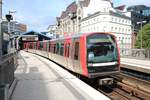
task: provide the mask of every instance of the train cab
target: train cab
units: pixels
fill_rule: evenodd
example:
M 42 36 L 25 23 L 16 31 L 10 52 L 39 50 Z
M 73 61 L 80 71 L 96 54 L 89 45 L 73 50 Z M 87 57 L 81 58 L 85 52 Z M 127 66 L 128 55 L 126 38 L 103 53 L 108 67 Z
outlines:
M 87 50 L 86 49 L 87 53 L 87 69 L 89 74 L 88 76 L 92 78 L 93 77 L 102 76 L 110 74 L 117 74 L 115 73 L 119 72 L 120 61 L 118 49 L 116 41 L 114 36 L 110 34 L 101 33 L 103 34 L 95 33 L 97 34 L 92 34 L 88 35 L 86 40 L 87 46 L 86 44 Z

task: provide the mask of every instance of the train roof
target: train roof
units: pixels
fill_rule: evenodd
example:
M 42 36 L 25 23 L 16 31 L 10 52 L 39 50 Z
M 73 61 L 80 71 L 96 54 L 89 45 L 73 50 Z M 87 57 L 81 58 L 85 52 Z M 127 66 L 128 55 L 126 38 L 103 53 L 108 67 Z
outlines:
M 81 36 L 85 37 L 83 36 L 88 36 L 92 34 L 108 34 L 114 36 L 112 33 L 102 32 L 93 32 L 89 33 L 83 33 L 75 34 L 71 36 L 68 36 L 55 39 L 51 40 L 51 41 L 56 40 L 60 40 L 73 38 L 83 37 Z
M 79 38 L 80 37 L 84 37 L 88 36 L 92 34 L 108 34 L 114 36 L 112 33 L 102 32 L 93 32 L 89 33 L 85 33 L 75 34 L 71 36 L 68 36 L 54 39 L 48 40 L 46 40 L 43 42 L 47 41 L 51 41 L 52 42 L 57 40 L 60 41 L 68 39 Z M 41 40 L 41 42 L 42 42 L 42 41 Z

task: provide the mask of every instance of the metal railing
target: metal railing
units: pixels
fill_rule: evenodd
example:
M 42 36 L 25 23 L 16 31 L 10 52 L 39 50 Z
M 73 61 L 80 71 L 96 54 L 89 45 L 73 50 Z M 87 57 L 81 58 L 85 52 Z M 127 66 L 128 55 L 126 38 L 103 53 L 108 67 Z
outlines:
M 150 60 L 150 50 L 142 49 L 120 49 L 121 58 L 122 57 L 130 58 L 139 59 L 146 60 Z
M 8 100 L 5 98 L 9 98 L 7 97 L 6 96 L 6 87 L 9 89 L 13 82 L 15 78 L 14 75 L 15 68 L 17 65 L 17 54 L 16 52 L 14 53 L 8 54 L 1 57 L 0 60 L 0 100 Z

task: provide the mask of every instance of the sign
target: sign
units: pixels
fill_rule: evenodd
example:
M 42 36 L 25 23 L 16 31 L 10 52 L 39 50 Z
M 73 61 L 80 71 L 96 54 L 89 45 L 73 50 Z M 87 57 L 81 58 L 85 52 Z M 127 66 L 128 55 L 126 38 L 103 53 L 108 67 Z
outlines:
M 22 40 L 25 41 L 38 41 L 38 36 L 26 36 L 22 37 Z
M 108 39 L 103 39 L 99 38 L 97 39 L 89 39 L 89 43 L 97 43 L 106 42 L 110 42 L 110 40 Z

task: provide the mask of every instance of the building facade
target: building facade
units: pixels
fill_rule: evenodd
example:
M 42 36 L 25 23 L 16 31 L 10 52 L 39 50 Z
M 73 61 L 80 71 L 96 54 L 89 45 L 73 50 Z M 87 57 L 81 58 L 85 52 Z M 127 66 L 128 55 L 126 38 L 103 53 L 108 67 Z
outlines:
M 150 22 L 150 7 L 148 7 L 144 5 L 133 5 L 135 6 L 131 6 L 127 8 L 127 10 L 131 17 L 132 27 L 133 32 L 132 37 L 132 48 L 134 48 L 136 42 L 137 36 L 138 31 L 142 28 L 140 27 L 143 26 L 148 23 Z M 144 20 L 144 24 L 143 22 Z M 139 23 L 141 24 L 138 24 Z
M 129 49 L 131 48 L 132 32 L 131 25 L 131 18 L 129 14 L 128 15 L 126 10 L 124 10 L 114 9 L 113 4 L 111 0 L 81 0 L 83 1 L 77 0 L 77 1 L 68 6 L 65 12 L 62 12 L 62 13 L 61 17 L 57 18 L 58 22 L 58 29 L 61 30 L 57 32 L 62 34 L 66 33 L 67 34 L 75 34 L 93 32 L 109 32 L 115 35 L 117 38 L 118 43 L 120 48 L 124 48 Z
M 60 17 L 57 17 L 57 25 L 56 34 L 60 34 L 58 35 L 63 36 L 74 34 L 78 34 L 80 31 L 80 22 L 83 17 L 83 10 L 81 10 L 85 7 L 87 7 L 90 1 L 91 0 L 83 0 L 79 1 L 81 0 L 76 0 L 76 1 L 72 3 L 67 7 L 65 11 L 63 11 Z
M 91 1 L 88 7 L 84 9 L 86 13 L 85 13 L 84 17 L 81 21 L 81 26 L 80 24 L 81 29 L 81 33 L 94 32 L 108 32 L 114 34 L 116 36 L 120 49 L 129 49 L 131 48 L 132 36 L 131 21 L 131 17 L 126 14 L 126 11 L 122 11 L 118 9 L 114 9 L 113 6 L 112 2 L 108 0 L 95 0 Z M 102 4 L 104 6 L 97 6 L 97 8 L 94 8 L 95 1 L 98 5 Z
M 132 11 L 143 15 L 146 16 L 150 16 L 150 7 L 148 7 L 144 5 L 133 5 L 135 6 L 131 6 L 127 8 L 128 11 Z
M 129 49 L 131 48 L 132 34 L 131 26 L 131 22 L 130 18 L 122 15 L 118 16 L 118 14 L 111 12 L 104 13 L 98 12 L 94 14 L 83 19 L 81 23 L 81 33 L 92 32 L 109 32 L 115 35 L 117 38 L 118 43 L 120 48 L 125 49 Z
M 47 34 L 46 35 L 52 38 L 54 38 L 59 37 L 57 33 L 56 35 L 57 31 L 56 33 L 57 26 L 55 25 L 49 25 L 47 29 Z
M 2 23 L 2 33 L 10 33 L 8 32 L 15 34 L 19 34 L 23 33 L 27 31 L 27 26 L 24 24 L 16 22 L 17 21 L 12 21 L 8 23 L 8 21 L 3 20 Z M 8 28 L 8 26 L 9 26 L 9 27 Z

